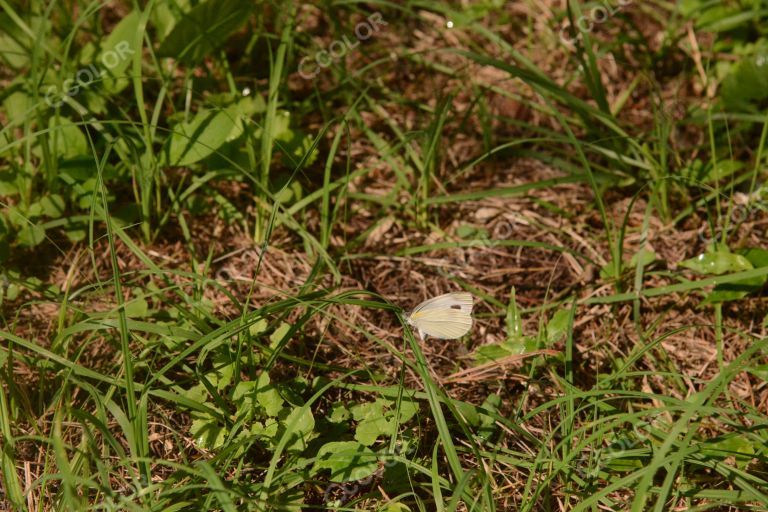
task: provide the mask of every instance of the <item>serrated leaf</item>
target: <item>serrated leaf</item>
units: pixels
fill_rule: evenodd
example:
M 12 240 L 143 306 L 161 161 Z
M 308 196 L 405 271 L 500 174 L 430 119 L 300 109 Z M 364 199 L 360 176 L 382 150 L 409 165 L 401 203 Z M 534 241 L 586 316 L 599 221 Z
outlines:
M 223 110 L 202 110 L 190 121 L 177 124 L 171 128 L 172 133 L 167 144 L 166 157 L 168 164 L 178 166 L 188 166 L 201 160 L 210 155 L 225 143 L 238 137 L 243 132 L 243 127 L 238 106 L 233 105 Z
M 355 441 L 326 442 L 318 451 L 313 468 L 314 472 L 325 469 L 330 470 L 330 481 L 339 482 L 357 481 L 368 477 L 378 469 L 378 457 L 375 452 Z
M 187 65 L 195 65 L 214 50 L 223 45 L 230 34 L 247 20 L 254 5 L 250 0 L 208 0 L 199 4 L 186 13 L 181 20 L 176 23 L 171 32 L 163 41 L 158 51 L 158 57 L 172 57 Z

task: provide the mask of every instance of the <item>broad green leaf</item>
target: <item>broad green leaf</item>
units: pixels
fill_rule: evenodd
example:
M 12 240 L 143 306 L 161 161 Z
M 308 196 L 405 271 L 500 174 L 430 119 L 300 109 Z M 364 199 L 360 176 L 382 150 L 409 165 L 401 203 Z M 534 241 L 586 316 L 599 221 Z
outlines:
M 173 3 L 165 2 L 156 3 L 154 8 L 150 16 L 150 19 L 155 28 L 159 38 L 165 38 L 171 32 L 177 21 L 176 13 L 181 11 L 185 12 L 189 12 L 189 0 L 175 0 Z M 183 16 L 179 15 L 179 19 Z
M 702 443 L 700 450 L 701 453 L 719 458 L 730 457 L 735 457 L 737 465 L 743 467 L 758 453 L 763 449 L 762 442 L 751 438 L 743 434 L 734 433 L 732 434 L 727 434 L 716 439 Z
M 354 419 L 358 422 L 355 434 L 355 439 L 365 445 L 372 445 L 382 435 L 390 436 L 396 433 L 398 426 L 397 419 L 401 425 L 410 420 L 418 410 L 418 405 L 414 401 L 403 399 L 400 404 L 399 414 L 395 407 L 395 402 L 380 398 L 372 402 L 355 405 L 350 410 Z
M 693 258 L 681 262 L 680 266 L 688 268 L 702 274 L 709 275 L 719 275 L 729 273 L 733 273 L 753 269 L 752 264 L 743 256 L 723 250 L 705 253 Z
M 465 239 L 481 239 L 477 241 L 480 243 L 488 239 L 489 234 L 487 229 L 481 227 L 477 227 L 470 224 L 461 224 L 456 228 L 455 235 L 460 238 Z
M 260 334 L 265 331 L 268 326 L 267 319 L 261 318 L 249 326 L 248 331 L 251 336 L 256 336 Z
M 32 51 L 31 48 L 32 43 L 31 39 L 6 12 L 0 12 L 0 62 L 4 62 L 9 68 L 18 69 L 25 67 L 29 64 L 29 59 Z M 38 16 L 30 17 L 25 16 L 27 24 L 30 25 L 33 31 L 38 30 L 40 31 L 35 33 L 45 33 L 41 25 L 44 19 Z
M 205 402 L 208 397 L 208 392 L 204 385 L 201 383 L 195 385 L 188 389 L 182 391 L 183 396 L 191 401 L 200 402 L 200 403 Z
M 282 429 L 286 429 L 291 425 L 290 440 L 286 446 L 286 452 L 300 452 L 307 448 L 308 443 L 317 435 L 313 432 L 315 424 L 314 416 L 309 408 L 298 407 L 293 409 L 281 423 Z
M 44 215 L 50 218 L 56 219 L 63 215 L 65 208 L 65 202 L 62 196 L 55 194 L 51 194 L 41 198 L 40 202 Z
M 49 145 L 56 155 L 63 158 L 72 158 L 85 155 L 88 155 L 88 145 L 85 136 L 77 125 L 67 118 L 62 116 L 52 116 L 49 121 Z
M 745 248 L 738 251 L 737 252 L 746 258 L 753 266 L 755 268 L 768 267 L 768 250 L 760 248 Z
M 321 447 L 317 454 L 313 469 L 315 471 L 326 469 L 330 470 L 330 481 L 339 482 L 357 481 L 366 478 L 378 470 L 378 455 L 362 444 L 354 441 L 328 442 Z
M 147 316 L 149 310 L 149 306 L 147 302 L 143 297 L 138 297 L 140 298 L 133 299 L 125 303 L 125 313 L 127 317 L 132 318 L 143 318 Z
M 655 261 L 656 255 L 654 251 L 644 248 L 639 251 L 633 255 L 630 261 L 630 266 L 633 267 L 640 265 L 644 267 L 649 265 Z
M 726 160 L 718 161 L 717 164 L 711 167 L 708 174 L 703 180 L 709 182 L 713 181 L 717 181 L 727 177 L 735 173 L 743 168 L 744 164 L 738 161 L 728 159 Z
M 283 407 L 284 401 L 275 387 L 271 385 L 269 374 L 265 371 L 259 375 L 257 381 L 256 398 L 258 403 L 263 407 L 267 415 L 274 417 L 279 414 Z
M 369 446 L 374 444 L 379 437 L 384 435 L 391 436 L 395 434 L 396 430 L 396 425 L 394 419 L 380 416 L 363 420 L 357 425 L 354 438 L 363 445 Z
M 236 139 L 243 132 L 243 126 L 240 117 L 240 111 L 237 105 L 233 105 L 223 110 L 202 110 L 190 121 L 177 124 L 171 128 L 172 133 L 168 141 L 166 158 L 168 163 L 175 166 L 187 166 L 199 161 L 210 155 L 226 142 Z
M 158 57 L 172 57 L 187 65 L 195 65 L 225 42 L 231 33 L 246 22 L 255 3 L 249 0 L 207 0 L 194 7 L 177 22 L 170 33 L 163 41 L 158 51 Z
M 480 419 L 481 425 L 478 431 L 478 435 L 484 439 L 488 439 L 497 432 L 498 428 L 496 421 L 492 415 L 480 413 Z M 489 394 L 481 406 L 482 409 L 490 412 L 497 413 L 501 404 L 501 397 L 497 394 Z
M 26 224 L 21 228 L 17 234 L 17 240 L 20 245 L 26 247 L 34 247 L 41 243 L 45 240 L 45 230 L 42 226 Z
M 30 113 L 31 98 L 25 93 L 27 92 L 17 90 L 6 97 L 2 102 L 11 125 L 20 125 Z
M 382 508 L 380 512 L 411 512 L 411 509 L 406 505 L 400 502 L 395 502 L 393 503 L 388 503 L 383 510 Z
M 493 344 L 482 345 L 475 350 L 474 355 L 476 364 L 482 364 L 498 360 L 513 355 L 518 355 L 537 350 L 538 347 L 535 339 L 528 337 L 521 337 L 521 338 Z
M 0 171 L 0 196 L 9 196 L 18 194 L 19 191 L 17 181 L 18 176 L 16 172 L 12 171 Z
M 296 128 L 291 128 L 291 115 L 289 111 L 285 110 L 278 110 L 276 114 L 275 120 L 272 131 L 272 136 L 275 141 L 276 148 L 284 154 L 286 159 L 286 163 L 289 167 L 293 167 L 302 159 L 304 155 L 312 147 L 312 138 Z M 318 153 L 316 148 L 306 161 L 307 165 L 311 164 L 317 159 Z M 256 137 L 261 137 L 263 134 L 261 129 L 255 131 Z
M 247 402 L 249 406 L 253 405 L 252 397 L 254 392 L 257 387 L 257 381 L 243 381 L 241 380 L 236 386 L 233 392 L 232 397 L 233 402 Z
M 356 421 L 361 421 L 365 419 L 384 415 L 384 405 L 385 401 L 381 399 L 377 399 L 376 401 L 353 405 L 350 409 L 353 417 Z
M 765 266 L 768 251 L 760 249 L 739 250 L 740 254 L 732 253 L 723 250 L 706 254 L 694 259 L 694 270 L 701 272 L 706 269 L 710 269 L 713 274 L 717 271 L 724 273 L 736 272 Z M 736 282 L 717 285 L 714 289 L 706 298 L 702 305 L 720 303 L 740 299 L 751 293 L 759 290 L 765 283 L 768 277 L 761 276 Z
M 286 205 L 290 205 L 300 200 L 303 196 L 303 191 L 300 181 L 294 180 L 286 185 L 284 180 L 279 180 L 277 184 L 273 187 L 278 191 L 274 195 L 275 200 L 280 203 Z
M 106 39 L 96 60 L 95 66 L 99 69 L 103 79 L 103 86 L 104 90 L 112 93 L 120 91 L 131 82 L 125 73 L 135 54 L 141 50 L 135 41 L 142 13 L 138 11 L 133 11 L 122 19 Z
M 274 418 L 267 418 L 264 423 L 258 422 L 254 422 L 250 429 L 253 434 L 263 438 L 265 438 L 271 442 L 274 442 L 277 435 L 280 429 L 280 423 Z
M 570 319 L 570 311 L 563 309 L 556 312 L 546 326 L 547 343 L 551 344 L 555 343 L 561 339 L 567 334 L 568 326 Z
M 764 100 L 768 95 L 768 49 L 763 49 L 754 55 L 744 58 L 731 68 L 731 72 L 722 82 L 721 95 L 726 105 L 735 108 L 744 108 L 748 103 Z
M 341 402 L 337 402 L 332 405 L 331 409 L 331 413 L 326 417 L 329 422 L 334 423 L 341 423 L 345 422 L 349 420 L 351 416 L 348 404 Z
M 84 229 L 72 228 L 66 228 L 63 233 L 66 235 L 70 242 L 82 242 L 85 238 L 87 234 Z
M 21 291 L 21 287 L 14 283 L 8 285 L 6 292 L 6 298 L 12 301 L 17 299 Z
M 205 376 L 214 387 L 220 392 L 230 385 L 234 377 L 235 365 L 229 354 L 223 351 L 217 351 L 213 358 L 213 370 L 208 372 Z
M 270 348 L 275 348 L 283 341 L 285 337 L 291 329 L 291 325 L 287 323 L 281 323 L 269 337 L 270 341 Z
M 226 429 L 221 426 L 215 419 L 207 415 L 201 415 L 192 421 L 190 428 L 190 433 L 196 445 L 200 447 L 208 450 L 217 448 L 223 445 L 226 439 L 227 433 Z

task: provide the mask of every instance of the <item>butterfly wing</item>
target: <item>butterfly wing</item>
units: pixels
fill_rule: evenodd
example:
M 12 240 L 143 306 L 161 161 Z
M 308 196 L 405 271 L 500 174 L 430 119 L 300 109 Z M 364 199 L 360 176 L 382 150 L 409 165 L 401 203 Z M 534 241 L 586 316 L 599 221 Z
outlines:
M 473 322 L 471 315 L 473 304 L 473 298 L 470 293 L 462 292 L 456 292 L 443 295 L 425 301 L 417 306 L 408 318 L 409 323 L 418 329 L 422 333 L 440 339 L 454 339 L 463 336 L 471 329 Z

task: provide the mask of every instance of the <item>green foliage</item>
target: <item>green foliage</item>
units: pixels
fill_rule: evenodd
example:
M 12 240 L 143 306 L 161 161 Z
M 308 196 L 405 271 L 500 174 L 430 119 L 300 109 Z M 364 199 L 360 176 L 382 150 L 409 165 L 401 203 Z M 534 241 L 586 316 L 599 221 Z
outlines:
M 680 265 L 705 275 L 720 275 L 745 271 L 759 268 L 768 267 L 768 251 L 761 248 L 755 248 L 743 249 L 734 254 L 726 248 L 721 246 L 711 251 L 680 263 Z M 759 291 L 768 280 L 768 276 L 765 275 L 725 284 L 718 284 L 712 292 L 708 294 L 703 304 L 719 303 L 743 298 L 749 294 Z
M 484 344 L 478 347 L 474 353 L 474 357 L 477 364 L 492 362 L 513 355 L 520 355 L 550 346 L 562 340 L 567 332 L 570 314 L 567 310 L 557 310 L 547 324 L 542 336 L 526 336 L 523 331 L 523 319 L 515 298 L 515 291 L 513 287 L 506 312 L 505 321 L 507 338 L 503 342 L 492 344 Z
M 334 482 L 344 482 L 366 478 L 374 473 L 378 468 L 378 456 L 366 446 L 354 441 L 328 442 L 320 448 L 317 454 L 313 469 L 315 471 L 330 470 L 330 480 Z
M 765 301 L 768 249 L 757 245 L 765 223 L 732 215 L 746 196 L 750 215 L 763 215 L 766 190 L 764 108 L 768 99 L 768 4 L 763 0 L 628 3 L 564 48 L 558 29 L 602 8 L 573 1 L 544 14 L 544 3 L 491 0 L 452 3 L 266 2 L 219 0 L 89 4 L 3 1 L 0 17 L 0 119 L 0 508 L 79 510 L 490 510 L 587 509 L 768 508 L 766 415 L 758 400 L 768 380 Z M 393 329 L 397 300 L 446 286 L 453 280 L 478 296 L 473 332 L 461 341 L 417 341 Z M 719 240 L 701 254 L 679 263 L 664 261 L 666 237 L 688 241 L 706 215 Z M 522 371 L 493 363 L 538 350 L 564 347 L 562 357 L 526 359 Z M 312 81 L 299 76 L 300 63 L 326 52 L 333 58 Z M 684 347 L 677 338 L 706 343 L 712 331 L 718 364 Z M 698 292 L 707 306 L 690 326 L 679 305 Z M 460 381 L 445 377 L 475 363 L 495 372 Z M 377 15 L 385 22 L 374 36 L 357 42 L 359 26 Z M 672 87 L 683 95 L 679 119 L 663 108 Z M 647 204 L 640 228 L 634 220 L 640 204 Z
M 179 166 L 189 166 L 211 155 L 225 143 L 237 139 L 243 132 L 242 116 L 245 114 L 239 103 L 222 110 L 214 111 L 203 110 L 197 113 L 191 120 L 171 126 L 171 135 L 168 139 L 166 157 L 168 165 Z
M 193 65 L 197 64 L 214 50 L 222 46 L 226 41 L 229 35 L 248 20 L 250 13 L 254 6 L 253 2 L 245 0 L 207 0 L 198 4 L 183 14 L 163 40 L 158 52 L 159 57 L 172 57 L 187 65 Z M 169 23 L 165 21 L 165 32 Z

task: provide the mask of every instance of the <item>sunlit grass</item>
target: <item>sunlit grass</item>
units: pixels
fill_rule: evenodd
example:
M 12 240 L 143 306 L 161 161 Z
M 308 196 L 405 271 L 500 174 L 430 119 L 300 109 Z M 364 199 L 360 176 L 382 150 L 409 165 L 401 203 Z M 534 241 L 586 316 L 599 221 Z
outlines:
M 725 10 L 719 23 L 705 5 L 685 9 L 663 2 L 623 8 L 568 46 L 560 40 L 561 28 L 592 14 L 591 3 L 553 12 L 534 2 L 451 4 L 360 2 L 320 5 L 209 0 L 197 3 L 66 5 L 2 2 L 0 49 L 3 83 L 0 140 L 0 436 L 0 508 L 19 510 L 576 510 L 761 509 L 768 508 L 765 305 L 768 253 L 765 243 L 764 147 L 768 130 L 759 91 L 746 88 L 746 105 L 707 95 L 721 56 L 736 77 L 723 94 L 752 78 L 750 63 L 764 38 L 737 47 L 729 28 L 764 22 L 765 13 Z M 432 293 L 466 289 L 478 298 L 473 331 L 461 341 L 419 340 L 406 326 L 403 313 Z M 137 52 L 54 104 L 46 93 L 128 42 Z M 676 119 L 662 106 L 668 81 L 689 86 L 688 108 Z M 296 72 L 302 57 L 344 47 L 310 81 Z M 377 12 L 386 25 L 354 46 L 355 29 Z M 700 31 L 718 39 L 721 55 L 706 53 L 689 42 Z M 667 76 L 657 69 L 666 58 L 681 61 Z M 643 40 L 641 28 L 660 35 L 658 41 Z

